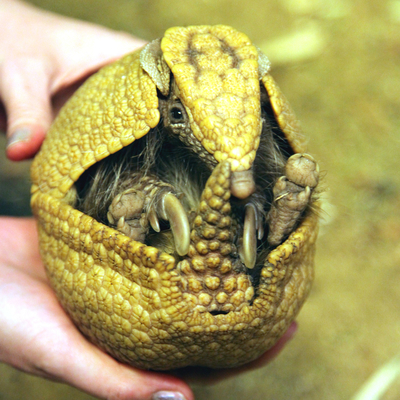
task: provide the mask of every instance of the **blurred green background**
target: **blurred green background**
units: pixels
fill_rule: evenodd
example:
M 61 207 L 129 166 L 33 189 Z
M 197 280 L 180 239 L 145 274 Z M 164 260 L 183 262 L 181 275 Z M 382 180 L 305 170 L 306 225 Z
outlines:
M 197 398 L 210 400 L 352 399 L 366 381 L 400 351 L 400 76 L 400 0 L 247 0 L 203 0 L 192 2 L 181 0 L 84 0 L 33 0 L 36 5 L 55 12 L 125 31 L 149 40 L 161 36 L 169 26 L 197 24 L 229 24 L 247 34 L 271 59 L 274 76 L 296 112 L 309 139 L 309 150 L 317 159 L 323 172 L 323 217 L 316 261 L 316 280 L 311 294 L 298 318 L 299 329 L 295 338 L 273 362 L 263 368 L 211 386 L 193 387 Z M 17 371 L 5 365 L 0 365 L 0 400 L 89 399 L 93 398 L 65 385 L 49 382 Z M 11 163 L 0 155 L 0 209 L 2 214 L 29 215 L 29 163 Z M 400 380 L 399 376 L 379 399 L 389 400 L 400 399 Z

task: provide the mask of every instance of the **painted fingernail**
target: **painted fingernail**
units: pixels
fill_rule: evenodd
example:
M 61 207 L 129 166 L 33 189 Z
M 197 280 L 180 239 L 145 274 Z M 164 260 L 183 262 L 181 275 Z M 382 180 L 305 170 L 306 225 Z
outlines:
M 178 392 L 164 391 L 160 391 L 152 395 L 152 397 L 151 400 L 185 400 L 185 398 L 182 394 Z
M 32 133 L 30 128 L 24 127 L 18 129 L 14 131 L 8 139 L 7 144 L 7 148 L 11 147 L 12 146 L 17 143 L 21 142 L 26 141 L 30 138 L 31 134 Z

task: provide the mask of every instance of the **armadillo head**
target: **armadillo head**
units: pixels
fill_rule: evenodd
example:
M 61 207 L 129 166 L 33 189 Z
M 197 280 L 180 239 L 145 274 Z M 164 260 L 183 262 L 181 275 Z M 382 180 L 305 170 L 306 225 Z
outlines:
M 247 36 L 230 27 L 212 26 L 202 27 L 172 28 L 168 30 L 162 40 L 153 41 L 141 53 L 141 65 L 153 79 L 162 94 L 167 95 L 170 90 L 170 73 L 172 73 L 174 82 L 174 90 L 177 91 L 188 116 L 192 133 L 202 147 L 219 163 L 229 161 L 233 173 L 231 193 L 238 198 L 246 198 L 254 192 L 255 188 L 251 170 L 260 141 L 262 126 L 260 110 L 259 53 Z M 269 65 L 268 60 L 261 56 L 261 68 L 268 71 Z

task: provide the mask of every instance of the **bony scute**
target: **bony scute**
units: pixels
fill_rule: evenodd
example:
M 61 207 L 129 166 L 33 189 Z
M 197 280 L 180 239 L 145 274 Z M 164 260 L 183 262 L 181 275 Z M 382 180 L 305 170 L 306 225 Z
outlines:
M 65 310 L 87 338 L 119 360 L 141 368 L 163 370 L 191 365 L 221 368 L 238 366 L 253 360 L 275 344 L 297 315 L 311 288 L 318 217 L 318 165 L 306 151 L 305 140 L 289 104 L 272 78 L 268 59 L 251 42 L 247 36 L 228 26 L 172 27 L 162 38 L 102 69 L 86 81 L 59 113 L 32 165 L 32 208 L 38 222 L 41 253 L 50 282 Z

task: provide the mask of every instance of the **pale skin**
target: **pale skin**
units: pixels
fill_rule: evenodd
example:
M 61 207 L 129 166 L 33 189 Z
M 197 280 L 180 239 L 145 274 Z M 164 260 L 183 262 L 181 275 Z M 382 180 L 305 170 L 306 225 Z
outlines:
M 38 241 L 35 222 L 32 218 L 0 217 L 0 361 L 11 365 L 23 371 L 46 378 L 67 383 L 102 399 L 135 400 L 194 399 L 193 393 L 185 381 L 202 380 L 206 382 L 213 382 L 242 372 L 261 367 L 270 361 L 293 335 L 296 329 L 294 323 L 276 345 L 259 359 L 239 369 L 212 371 L 197 369 L 181 370 L 171 374 L 144 371 L 121 364 L 88 342 L 77 330 L 61 307 L 48 283 L 38 249 Z M 123 33 L 45 12 L 15 0 L 0 0 L 0 122 L 0 129 L 6 131 L 8 140 L 7 157 L 15 161 L 31 158 L 38 150 L 51 123 L 59 108 L 86 77 L 102 66 L 143 45 L 144 41 Z

